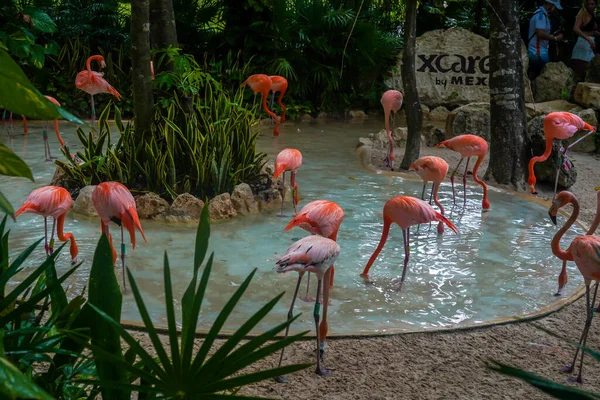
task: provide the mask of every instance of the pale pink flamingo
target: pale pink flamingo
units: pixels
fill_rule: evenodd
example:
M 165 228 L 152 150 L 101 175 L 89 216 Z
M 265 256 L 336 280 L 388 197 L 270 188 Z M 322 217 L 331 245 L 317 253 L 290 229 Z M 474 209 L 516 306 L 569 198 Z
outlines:
M 281 151 L 277 156 L 275 162 L 275 169 L 273 179 L 277 179 L 283 172 L 282 183 L 283 187 L 282 192 L 282 197 L 281 216 L 283 216 L 283 212 L 285 192 L 285 171 L 291 171 L 290 183 L 292 190 L 292 200 L 295 214 L 297 213 L 298 195 L 298 186 L 295 179 L 296 172 L 302 164 L 302 154 L 298 149 L 286 148 Z
M 576 237 L 571 243 L 566 251 L 560 248 L 560 240 L 564 234 L 573 224 L 577 219 L 580 209 L 579 204 L 575 196 L 570 192 L 566 191 L 562 191 L 555 198 L 548 212 L 553 223 L 556 224 L 556 214 L 559 209 L 569 203 L 573 205 L 573 212 L 571 216 L 553 238 L 551 244 L 553 254 L 563 261 L 574 261 L 584 280 L 586 288 L 586 319 L 575 355 L 571 364 L 562 370 L 563 372 L 572 373 L 575 365 L 580 348 L 586 345 L 587 337 L 594 313 L 599 311 L 594 309 L 600 278 L 600 237 L 589 235 L 581 235 Z M 578 375 L 576 379 L 577 382 L 582 382 L 582 371 L 584 351 L 582 351 Z M 590 286 L 593 280 L 596 282 L 593 296 L 590 303 Z
M 330 287 L 329 283 L 330 275 L 328 271 L 338 257 L 341 247 L 333 240 L 317 235 L 309 235 L 290 245 L 285 255 L 278 260 L 275 268 L 278 273 L 282 273 L 296 270 L 299 274 L 294 294 L 288 314 L 288 319 L 292 319 L 294 305 L 304 273 L 314 273 L 318 279 L 315 305 L 313 314 L 315 323 L 317 342 L 316 356 L 317 360 L 316 373 L 320 375 L 330 375 L 329 371 L 321 367 L 321 358 L 324 351 L 328 327 L 327 317 Z M 321 290 L 323 294 L 323 319 L 319 325 L 319 314 L 321 303 Z M 283 348 L 279 362 L 280 367 L 283 357 Z M 285 337 L 288 337 L 289 325 L 286 329 Z M 285 377 L 279 377 L 279 381 L 285 381 Z
M 334 202 L 326 200 L 316 200 L 305 205 L 301 210 L 288 224 L 283 231 L 287 231 L 293 227 L 297 226 L 305 230 L 314 235 L 319 235 L 336 241 L 339 229 L 344 217 L 343 209 L 339 205 Z M 308 301 L 315 301 L 309 297 L 310 274 L 309 273 L 305 297 L 300 297 L 301 300 Z M 332 264 L 331 268 L 330 287 L 333 287 L 334 273 L 334 267 Z
M 421 199 L 424 200 L 424 196 L 427 183 L 431 180 L 433 183 L 431 196 L 428 204 L 431 204 L 431 197 L 433 197 L 434 202 L 439 207 L 441 215 L 444 215 L 444 209 L 438 198 L 439 187 L 445 178 L 447 174 L 449 167 L 446 161 L 441 158 L 433 156 L 425 156 L 416 160 L 409 168 L 409 170 L 414 170 L 420 176 L 424 183 Z M 440 221 L 437 229 L 438 233 L 444 233 L 444 228 L 443 223 Z
M 540 156 L 532 157 L 528 165 L 528 170 L 529 174 L 528 183 L 532 194 L 538 194 L 535 189 L 536 179 L 534 169 L 534 164 L 538 162 L 542 162 L 549 158 L 552 151 L 553 139 L 561 140 L 571 138 L 578 130 L 589 130 L 590 132 L 574 142 L 565 149 L 560 144 L 559 157 L 559 162 L 557 167 L 553 197 L 553 200 L 556 195 L 558 180 L 561 164 L 568 165 L 566 158 L 566 154 L 568 150 L 591 133 L 595 132 L 596 128 L 583 121 L 579 116 L 566 112 L 552 112 L 545 116 L 543 124 L 546 144 L 544 153 Z
M 250 86 L 256 96 L 257 93 L 261 93 L 262 97 L 262 106 L 267 114 L 274 118 L 275 122 L 275 126 L 273 134 L 277 137 L 279 134 L 279 122 L 280 118 L 273 112 L 267 107 L 266 99 L 271 89 L 272 84 L 270 79 L 267 75 L 263 74 L 254 74 L 247 78 L 241 85 L 241 87 Z
M 405 254 L 403 270 L 398 290 L 400 290 L 405 279 L 409 258 L 410 246 L 409 248 L 410 232 L 410 226 L 436 221 L 440 221 L 445 224 L 458 235 L 458 230 L 451 222 L 426 202 L 411 196 L 397 196 L 387 201 L 383 209 L 383 229 L 380 241 L 376 249 L 370 258 L 364 270 L 360 276 L 366 279 L 369 279 L 368 273 L 372 265 L 383 248 L 386 242 L 392 222 L 395 223 L 402 228 Z
M 45 151 L 46 161 L 49 161 L 53 159 L 50 152 L 50 147 L 47 134 L 47 123 L 43 132 L 43 136 L 45 147 Z M 62 147 L 64 147 L 65 143 L 60 134 L 58 120 L 53 120 L 56 135 Z M 59 102 L 54 98 L 46 95 L 45 97 L 53 103 L 59 107 L 61 106 Z
M 392 111 L 397 112 L 401 108 L 403 100 L 402 93 L 396 90 L 388 90 L 381 96 L 381 103 L 384 109 L 386 134 L 387 134 L 389 141 L 389 146 L 387 156 L 385 160 L 387 166 L 391 167 L 392 172 L 394 169 L 394 165 L 395 157 L 392 133 L 393 129 L 393 117 L 392 120 L 392 130 L 390 130 L 390 120 Z
M 125 269 L 125 247 L 123 233 L 123 228 L 127 229 L 130 235 L 130 239 L 133 249 L 135 249 L 136 241 L 135 228 L 137 228 L 146 242 L 146 239 L 140 223 L 136 208 L 135 200 L 129 190 L 122 184 L 118 182 L 103 182 L 96 186 L 92 194 L 92 202 L 98 214 L 101 218 L 101 223 L 102 233 L 105 233 L 110 241 L 113 255 L 113 263 L 116 262 L 117 255 L 112 244 L 112 236 L 109 231 L 109 222 L 115 222 L 121 229 L 121 257 L 123 272 L 123 284 L 124 290 L 126 290 Z
M 446 147 L 461 154 L 462 157 L 450 178 L 452 186 L 454 205 L 455 201 L 454 178 L 460 165 L 466 157 L 467 161 L 463 177 L 464 191 L 464 206 L 466 206 L 466 185 L 468 168 L 470 157 L 477 157 L 476 163 L 473 169 L 473 177 L 475 181 L 483 187 L 483 196 L 482 207 L 485 211 L 490 208 L 490 204 L 488 198 L 487 186 L 484 181 L 480 180 L 476 174 L 487 153 L 488 149 L 488 145 L 485 139 L 475 135 L 467 134 L 463 134 L 455 137 L 451 139 L 440 142 L 434 147 Z
M 286 113 L 287 109 L 282 102 L 282 99 L 288 87 L 288 82 L 285 78 L 281 76 L 274 75 L 269 77 L 272 83 L 271 88 L 272 95 L 271 98 L 271 109 L 273 109 L 273 103 L 275 92 L 280 92 L 279 96 L 277 101 L 283 112 L 280 120 L 281 124 L 285 123 L 286 119 Z
M 77 259 L 78 249 L 75 239 L 72 233 L 63 234 L 65 218 L 73 202 L 70 194 L 66 189 L 56 186 L 45 186 L 36 189 L 29 194 L 21 207 L 16 211 L 15 216 L 16 217 L 24 213 L 33 213 L 44 217 L 45 239 L 45 247 L 46 255 L 52 255 L 54 246 L 54 232 L 56 226 L 57 235 L 59 240 L 64 241 L 70 240 L 70 248 L 71 262 L 75 263 Z M 48 241 L 47 217 L 53 217 L 53 222 L 50 241 Z
M 95 123 L 96 115 L 94 101 L 94 95 L 101 93 L 109 93 L 116 97 L 120 101 L 120 93 L 110 85 L 103 77 L 104 73 L 91 70 L 91 62 L 95 60 L 100 63 L 101 68 L 107 67 L 103 56 L 99 55 L 95 55 L 88 58 L 86 62 L 86 70 L 80 71 L 76 77 L 75 83 L 77 88 L 91 95 L 92 123 L 93 125 Z

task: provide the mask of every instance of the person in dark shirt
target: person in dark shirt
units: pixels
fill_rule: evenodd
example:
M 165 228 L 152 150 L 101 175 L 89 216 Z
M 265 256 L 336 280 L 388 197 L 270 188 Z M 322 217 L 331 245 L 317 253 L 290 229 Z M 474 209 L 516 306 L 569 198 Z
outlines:
M 585 81 L 586 71 L 590 61 L 594 58 L 596 46 L 594 36 L 599 35 L 595 12 L 596 4 L 596 0 L 584 0 L 584 3 L 576 18 L 573 30 L 578 37 L 572 53 L 572 68 L 576 73 L 578 81 Z

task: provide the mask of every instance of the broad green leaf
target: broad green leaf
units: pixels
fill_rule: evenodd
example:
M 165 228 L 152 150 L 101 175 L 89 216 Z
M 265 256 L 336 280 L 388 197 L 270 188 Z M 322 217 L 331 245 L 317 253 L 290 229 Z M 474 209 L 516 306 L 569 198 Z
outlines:
M 12 364 L 4 358 L 0 358 L 0 393 L 9 398 L 38 399 L 39 400 L 53 400 L 53 397 L 48 394 L 32 382 Z
M 46 13 L 39 9 L 34 7 L 23 7 L 23 14 L 28 15 L 31 19 L 34 29 L 44 33 L 53 33 L 57 31 L 57 27 L 53 20 Z
M 10 203 L 2 193 L 1 191 L 0 193 L 0 212 L 2 212 L 11 216 L 12 219 L 16 221 L 14 217 L 14 210 L 11 204 Z
M 57 106 L 46 98 L 36 89 L 16 63 L 5 50 L 0 49 L 0 88 L 0 108 L 5 109 L 18 115 L 23 115 L 31 119 L 46 120 L 65 119 L 71 122 L 83 125 L 84 123 L 72 114 Z
M 0 175 L 12 176 L 17 177 L 24 177 L 34 181 L 32 173 L 28 165 L 8 147 L 1 143 L 0 144 Z

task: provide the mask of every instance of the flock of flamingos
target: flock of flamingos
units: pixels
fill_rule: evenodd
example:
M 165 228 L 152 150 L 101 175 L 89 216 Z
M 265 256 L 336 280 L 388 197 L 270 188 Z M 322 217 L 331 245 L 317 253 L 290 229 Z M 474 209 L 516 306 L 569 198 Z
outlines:
M 312 234 L 293 243 L 276 263 L 276 272 L 295 271 L 299 274 L 288 316 L 292 318 L 294 305 L 305 272 L 314 273 L 318 279 L 314 310 L 317 346 L 316 353 L 316 374 L 330 375 L 321 365 L 328 330 L 327 313 L 330 291 L 333 286 L 334 265 L 341 248 L 335 241 L 344 216 L 342 208 L 332 201 L 318 200 L 310 202 L 297 213 L 298 193 L 296 174 L 303 162 L 300 150 L 287 148 L 276 155 L 274 180 L 289 171 L 295 215 L 284 230 L 297 226 Z M 402 229 L 405 256 L 399 291 L 405 279 L 410 251 L 410 226 L 438 221 L 437 234 L 443 234 L 445 225 L 458 235 L 458 228 L 444 216 L 444 209 L 438 199 L 438 189 L 448 172 L 448 163 L 440 157 L 428 156 L 418 159 L 410 166 L 424 181 L 421 199 L 410 196 L 396 196 L 386 202 L 383 209 L 383 231 L 378 245 L 361 274 L 366 280 L 370 269 L 384 246 L 392 223 L 396 223 Z M 567 282 L 566 261 L 574 261 L 586 283 L 586 319 L 579 343 L 585 345 L 591 321 L 600 278 L 600 237 L 592 236 L 600 222 L 600 190 L 598 194 L 599 211 L 587 234 L 576 237 L 566 251 L 560 248 L 560 239 L 578 218 L 579 204 L 572 192 L 564 191 L 556 195 L 556 188 L 561 162 L 558 163 L 552 204 L 548 212 L 555 225 L 558 210 L 568 204 L 573 204 L 573 213 L 561 229 L 556 233 L 551 242 L 552 253 L 564 262 L 558 280 L 558 295 Z M 145 237 L 137 214 L 135 199 L 125 186 L 117 182 L 102 182 L 92 192 L 92 201 L 101 219 L 102 232 L 107 234 L 112 247 L 112 236 L 109 230 L 110 222 L 115 222 L 121 231 L 121 259 L 123 270 L 123 284 L 125 289 L 125 246 L 123 237 L 124 229 L 128 231 L 133 249 L 136 242 L 135 228 Z M 70 240 L 70 252 L 72 263 L 76 262 L 78 250 L 73 234 L 63 232 L 66 215 L 72 204 L 72 198 L 65 188 L 54 186 L 45 186 L 32 191 L 15 214 L 32 213 L 44 216 L 46 255 L 53 253 L 55 229 L 60 241 Z M 551 153 L 553 140 L 571 138 L 577 131 L 588 130 L 590 135 L 596 130 L 576 115 L 566 112 L 552 112 L 544 118 L 545 152 L 540 156 L 532 158 L 529 164 L 529 183 L 532 193 L 536 194 L 534 164 L 547 159 Z M 482 210 L 490 210 L 486 184 L 478 178 L 477 171 L 487 153 L 488 145 L 480 136 L 466 134 L 439 143 L 436 147 L 446 147 L 461 154 L 462 158 L 450 176 L 455 203 L 454 179 L 462 162 L 466 157 L 466 164 L 463 176 L 464 202 L 466 206 L 466 182 L 470 157 L 478 158 L 472 171 L 473 179 L 483 187 Z M 280 100 L 287 89 L 287 81 L 282 77 L 257 74 L 249 77 L 241 86 L 249 85 L 255 94 L 262 93 L 262 107 L 275 121 L 274 137 L 279 135 L 279 123 L 285 122 L 285 108 Z M 86 69 L 77 75 L 76 86 L 92 96 L 92 121 L 95 115 L 93 96 L 100 93 L 109 93 L 119 98 L 119 94 L 103 77 L 103 73 L 92 71 L 90 64 L 94 60 L 105 66 L 103 56 L 92 56 L 87 60 Z M 398 90 L 388 90 L 381 99 L 385 114 L 385 126 L 390 145 L 385 162 L 393 171 L 395 158 L 390 120 L 391 113 L 401 109 L 403 96 Z M 284 111 L 281 119 L 267 107 L 266 98 L 270 92 L 280 91 L 278 102 Z M 429 203 L 423 200 L 428 181 L 433 183 Z M 563 371 L 572 373 L 579 351 L 579 346 L 572 361 Z M 576 142 L 565 149 L 560 146 L 560 159 L 567 163 L 566 153 Z M 50 240 L 48 240 L 48 216 L 53 218 Z M 583 359 L 582 352 L 577 381 L 581 382 Z M 117 254 L 113 247 L 113 263 L 116 263 Z M 591 299 L 591 281 L 596 281 Z M 438 208 L 439 212 L 431 206 L 431 197 Z M 55 122 L 56 132 L 62 145 L 58 126 Z M 308 300 L 309 280 L 306 291 Z M 322 320 L 319 319 L 323 304 Z M 279 365 L 283 358 L 282 350 Z

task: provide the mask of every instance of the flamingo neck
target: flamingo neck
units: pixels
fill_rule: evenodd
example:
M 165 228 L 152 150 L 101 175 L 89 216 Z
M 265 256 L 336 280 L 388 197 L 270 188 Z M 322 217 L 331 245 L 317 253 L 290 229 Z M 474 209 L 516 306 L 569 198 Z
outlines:
M 478 178 L 477 173 L 478 169 L 482 163 L 485 156 L 486 155 L 480 155 L 478 158 L 476 163 L 473 169 L 473 177 L 475 181 L 476 182 L 482 186 L 483 190 L 483 207 L 484 209 L 488 209 L 490 207 L 488 197 L 488 191 L 487 186 L 484 181 Z
M 577 199 L 572 196 L 570 196 L 567 202 L 573 205 L 573 212 L 570 217 L 563 226 L 554 236 L 551 242 L 551 248 L 554 255 L 560 259 L 564 261 L 573 261 L 573 257 L 570 251 L 570 248 L 565 251 L 560 248 L 560 241 L 565 232 L 572 226 L 577 219 L 579 214 L 580 208 Z
M 78 247 L 75 241 L 74 235 L 71 232 L 64 234 L 64 224 L 66 213 L 62 215 L 57 219 L 57 235 L 60 241 L 65 241 L 70 240 L 70 251 L 71 257 L 74 262 L 78 254 Z
M 553 138 L 546 134 L 546 145 L 544 153 L 540 156 L 532 157 L 528 165 L 528 170 L 529 174 L 528 183 L 530 185 L 535 185 L 536 181 L 534 170 L 534 164 L 538 162 L 542 162 L 548 159 L 552 151 L 553 142 Z
M 96 55 L 88 58 L 86 62 L 86 68 L 89 72 L 93 71 L 91 69 L 91 62 L 94 60 L 98 61 L 100 64 L 100 60 L 104 59 L 102 58 L 104 57 L 100 55 Z
M 376 249 L 370 258 L 361 275 L 367 276 L 370 269 L 372 265 L 383 248 L 386 242 L 389 232 L 391 224 L 391 220 L 385 217 L 384 218 L 384 224 L 381 238 L 379 243 Z
M 600 191 L 598 191 L 597 198 L 597 208 L 596 215 L 587 233 L 585 234 L 589 235 L 593 235 L 600 224 Z

